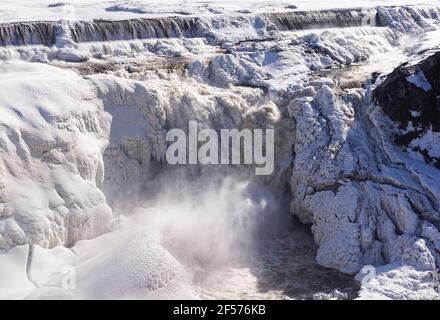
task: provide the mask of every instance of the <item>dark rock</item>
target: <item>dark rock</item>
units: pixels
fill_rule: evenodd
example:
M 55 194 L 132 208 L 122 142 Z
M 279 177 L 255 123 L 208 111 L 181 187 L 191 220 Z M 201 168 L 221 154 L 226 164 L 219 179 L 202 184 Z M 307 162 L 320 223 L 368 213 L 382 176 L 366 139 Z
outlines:
M 417 64 L 404 64 L 395 69 L 387 78 L 386 80 L 375 89 L 373 94 L 375 101 L 392 120 L 398 123 L 399 127 L 406 129 L 410 120 L 415 127 L 419 127 L 425 129 L 432 127 L 434 131 L 440 131 L 440 52 L 438 52 Z M 423 89 L 408 81 L 407 77 L 422 71 L 427 81 L 432 86 L 430 90 Z M 419 113 L 419 116 L 413 116 L 411 111 Z
M 440 51 L 419 62 L 415 63 L 405 63 L 394 70 L 373 92 L 373 98 L 376 104 L 380 106 L 385 114 L 396 123 L 401 132 L 396 134 L 395 141 L 397 145 L 407 148 L 422 155 L 426 162 L 436 166 L 440 169 L 440 159 L 430 156 L 429 151 L 416 145 L 411 145 L 411 142 L 425 134 L 429 130 L 436 132 L 440 132 Z M 440 141 L 433 141 L 433 143 L 440 143 Z M 409 128 L 410 121 L 412 126 Z

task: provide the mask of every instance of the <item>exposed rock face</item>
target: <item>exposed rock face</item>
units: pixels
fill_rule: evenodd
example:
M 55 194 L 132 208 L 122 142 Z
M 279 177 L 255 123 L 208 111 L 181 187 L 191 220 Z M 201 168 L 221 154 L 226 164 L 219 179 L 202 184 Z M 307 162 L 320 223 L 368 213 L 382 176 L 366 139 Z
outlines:
M 433 145 L 426 145 L 423 139 L 431 139 L 433 143 L 439 142 L 440 122 L 440 53 L 435 53 L 419 63 L 406 63 L 394 70 L 374 91 L 374 96 L 375 100 L 381 107 L 384 112 L 391 120 L 395 122 L 399 130 L 396 136 L 396 143 L 406 148 L 422 155 L 427 162 L 435 165 L 440 168 L 440 155 L 436 150 Z

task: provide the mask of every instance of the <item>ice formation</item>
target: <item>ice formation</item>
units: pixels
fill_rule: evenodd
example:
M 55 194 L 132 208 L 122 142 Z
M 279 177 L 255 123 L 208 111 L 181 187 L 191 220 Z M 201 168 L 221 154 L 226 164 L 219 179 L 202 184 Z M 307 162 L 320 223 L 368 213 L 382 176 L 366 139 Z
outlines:
M 238 233 L 246 246 L 256 230 L 244 228 L 225 236 L 232 220 L 247 226 L 267 218 L 267 214 L 284 210 L 267 204 L 279 203 L 310 228 L 317 246 L 316 259 L 319 265 L 354 276 L 361 282 L 360 298 L 439 298 L 437 272 L 440 265 L 440 212 L 438 86 L 436 43 L 431 40 L 440 22 L 440 7 L 432 5 L 330 9 L 319 11 L 284 10 L 233 15 L 225 9 L 198 16 L 188 12 L 170 18 L 165 7 L 158 17 L 139 17 L 122 20 L 13 22 L 0 24 L 1 89 L 6 93 L 0 96 L 0 249 L 5 253 L 0 256 L 0 276 L 18 266 L 16 291 L 6 278 L 0 296 L 40 298 L 48 296 L 62 298 L 192 298 L 217 295 L 195 289 L 192 268 L 214 264 L 202 243 L 218 243 L 223 234 L 225 244 L 216 248 L 218 253 L 224 252 L 227 261 Z M 200 128 L 275 128 L 275 173 L 257 181 L 248 177 L 253 167 L 225 168 L 190 166 L 179 171 L 165 163 L 166 131 L 175 128 L 187 130 L 190 119 L 198 121 Z M 205 212 L 216 212 L 220 217 L 203 219 L 197 205 L 182 206 L 183 218 L 176 208 L 150 201 L 164 196 L 168 181 L 183 181 L 182 190 L 199 180 L 223 183 L 217 176 L 238 175 L 252 185 L 252 197 L 242 189 L 234 190 L 235 197 L 218 186 L 221 202 L 216 209 L 209 204 L 213 196 L 202 187 L 191 191 Z M 50 283 L 59 283 L 62 265 L 74 265 L 79 286 L 75 293 L 50 288 Z M 148 14 L 141 2 L 125 2 L 106 7 L 106 12 Z M 134 213 L 155 217 L 159 211 L 169 218 L 140 220 L 147 230 L 121 222 Z M 212 232 L 197 234 L 173 225 L 173 215 Z M 335 290 L 310 296 L 317 298 L 347 298 L 349 294 Z M 367 283 L 363 281 L 363 267 L 374 266 L 375 276 Z M 58 259 L 49 274 L 41 265 Z M 190 244 L 182 250 L 175 247 L 182 239 Z M 181 251 L 190 251 L 193 256 L 178 257 Z M 160 225 L 159 237 L 150 223 Z M 162 235 L 174 235 L 180 241 L 170 240 Z M 264 192 L 255 191 L 253 184 L 263 187 Z M 105 242 L 118 242 L 106 249 Z M 177 197 L 179 187 L 168 198 Z M 233 198 L 234 209 L 226 205 Z
M 99 110 L 103 109 L 89 84 L 75 73 L 40 64 L 29 64 L 17 63 L 3 63 L 1 67 L 2 91 L 10 93 L 2 95 L 1 138 L 2 157 L 1 162 L 2 189 L 1 196 L 1 236 L 0 246 L 2 250 L 29 243 L 39 244 L 45 247 L 54 247 L 58 245 L 71 245 L 81 239 L 88 239 L 110 230 L 111 222 L 111 210 L 105 201 L 105 197 L 98 187 L 103 184 L 104 172 L 102 157 L 106 144 L 105 127 L 110 125 L 109 118 Z

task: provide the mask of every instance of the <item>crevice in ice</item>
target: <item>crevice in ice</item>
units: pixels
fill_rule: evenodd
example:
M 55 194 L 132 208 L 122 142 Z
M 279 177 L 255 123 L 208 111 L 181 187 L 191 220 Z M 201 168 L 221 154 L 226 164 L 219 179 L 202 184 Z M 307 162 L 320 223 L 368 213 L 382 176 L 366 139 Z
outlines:
M 39 287 L 37 283 L 32 279 L 32 266 L 34 250 L 34 245 L 32 244 L 28 244 L 28 249 L 26 265 L 26 275 L 28 280 L 37 288 Z

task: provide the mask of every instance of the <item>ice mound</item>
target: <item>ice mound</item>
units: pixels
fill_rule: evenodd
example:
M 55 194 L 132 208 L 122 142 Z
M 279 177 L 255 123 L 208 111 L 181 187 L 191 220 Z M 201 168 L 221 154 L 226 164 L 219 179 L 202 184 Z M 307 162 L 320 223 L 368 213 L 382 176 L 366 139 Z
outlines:
M 399 7 L 378 7 L 378 21 L 381 26 L 389 26 L 403 33 L 416 33 L 436 29 L 434 20 L 439 17 L 440 11 L 437 6 L 421 6 L 419 7 L 405 6 Z
M 313 224 L 312 229 L 318 248 L 317 259 L 320 264 L 350 274 L 355 274 L 365 265 L 381 265 L 385 263 L 399 262 L 412 266 L 419 271 L 435 271 L 439 262 L 439 255 L 432 239 L 436 239 L 438 231 L 435 227 L 428 228 L 430 237 L 419 227 L 438 219 L 437 198 L 439 193 L 438 184 L 430 178 L 436 176 L 434 167 L 423 169 L 424 163 L 413 163 L 399 154 L 398 148 L 390 140 L 391 134 L 386 129 L 384 117 L 376 107 L 365 105 L 362 89 L 338 95 L 331 86 L 324 83 L 314 85 L 297 92 L 288 106 L 289 114 L 296 119 L 295 155 L 292 179 L 293 198 L 290 210 L 304 222 Z M 393 163 L 406 163 L 406 168 L 394 168 Z
M 251 86 L 263 86 L 264 84 L 263 80 L 267 80 L 270 78 L 270 74 L 245 56 L 241 56 L 231 54 L 227 55 L 221 55 L 214 58 L 211 62 L 209 71 L 211 80 L 220 85 L 227 86 L 231 83 L 235 85 L 239 84 L 243 85 L 247 84 Z
M 363 300 L 440 300 L 439 285 L 439 277 L 436 272 L 428 271 L 419 271 L 410 266 L 395 264 L 380 267 L 375 269 L 374 276 L 367 280 L 362 284 L 358 299 Z M 360 274 L 356 276 L 359 281 L 366 275 Z
M 2 275 L 5 275 L 0 288 L 0 297 L 9 299 L 14 298 L 37 299 L 195 299 L 196 296 L 188 282 L 183 267 L 162 247 L 157 238 L 149 231 L 135 231 L 121 229 L 113 233 L 105 235 L 92 241 L 81 241 L 71 249 L 60 247 L 46 249 L 33 245 L 31 253 L 28 246 L 17 247 L 7 253 L 0 256 Z M 115 244 L 109 247 L 109 243 Z

